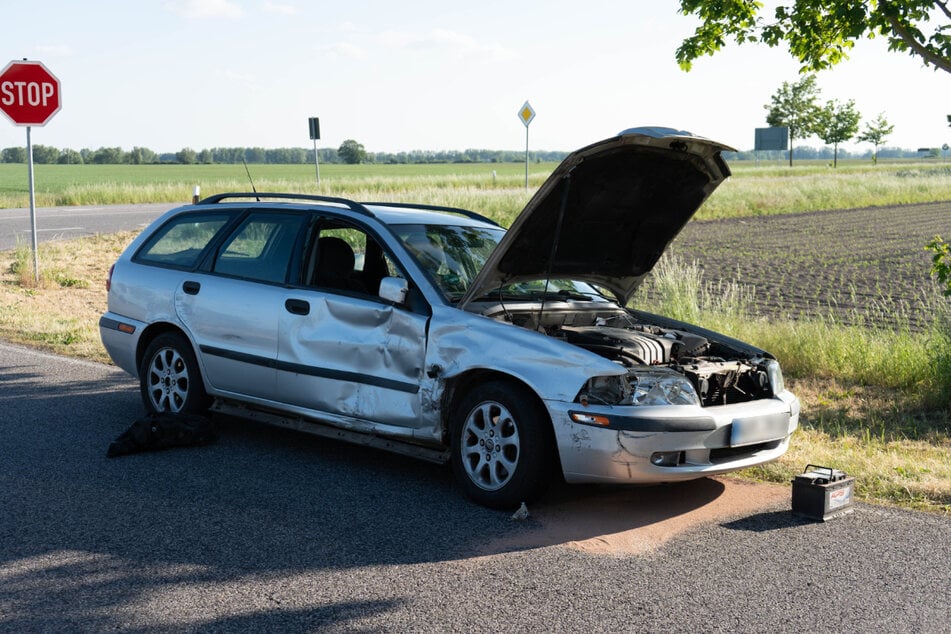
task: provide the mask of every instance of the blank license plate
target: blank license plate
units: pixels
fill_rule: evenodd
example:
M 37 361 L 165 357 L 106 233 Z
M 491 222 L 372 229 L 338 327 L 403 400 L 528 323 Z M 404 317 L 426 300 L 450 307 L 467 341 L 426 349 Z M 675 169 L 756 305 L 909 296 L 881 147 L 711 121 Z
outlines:
M 784 438 L 788 431 L 788 416 L 784 414 L 762 416 L 736 420 L 732 423 L 731 438 L 731 446 L 740 446 L 754 444 Z

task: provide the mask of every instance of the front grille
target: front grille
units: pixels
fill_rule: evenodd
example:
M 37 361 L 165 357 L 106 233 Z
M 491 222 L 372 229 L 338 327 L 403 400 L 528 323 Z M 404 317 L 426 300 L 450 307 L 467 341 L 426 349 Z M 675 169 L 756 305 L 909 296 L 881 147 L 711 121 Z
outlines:
M 775 449 L 783 442 L 781 439 L 766 442 L 738 447 L 727 447 L 710 450 L 710 462 L 716 464 L 725 462 L 752 455 L 760 451 L 765 451 Z

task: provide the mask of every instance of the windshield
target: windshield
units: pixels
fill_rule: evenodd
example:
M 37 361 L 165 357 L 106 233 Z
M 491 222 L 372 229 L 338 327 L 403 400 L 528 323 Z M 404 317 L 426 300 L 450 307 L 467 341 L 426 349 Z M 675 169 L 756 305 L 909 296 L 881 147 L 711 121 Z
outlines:
M 459 301 L 505 233 L 504 229 L 466 226 L 432 225 L 415 224 L 393 226 L 395 232 L 422 268 L 446 297 L 452 301 Z M 499 301 L 552 299 L 589 301 L 605 299 L 601 293 L 587 283 L 561 279 L 523 281 L 498 287 L 479 299 Z

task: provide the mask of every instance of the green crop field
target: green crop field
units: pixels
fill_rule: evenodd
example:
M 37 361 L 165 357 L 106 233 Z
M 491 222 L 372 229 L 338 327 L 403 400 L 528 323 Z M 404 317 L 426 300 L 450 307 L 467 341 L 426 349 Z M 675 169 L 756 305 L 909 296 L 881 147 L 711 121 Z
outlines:
M 844 161 L 834 170 L 822 162 L 801 162 L 792 168 L 778 163 L 734 162 L 733 175 L 700 210 L 697 219 L 743 217 L 818 210 L 919 203 L 951 200 L 951 164 L 932 161 L 881 163 L 876 166 L 867 161 Z M 507 225 L 554 168 L 552 163 L 529 164 L 529 189 L 525 189 L 525 165 L 520 163 L 321 165 L 321 183 L 317 185 L 314 165 L 248 165 L 248 170 L 258 191 L 314 193 L 363 200 L 406 200 L 471 208 Z M 35 166 L 36 204 L 41 207 L 53 206 L 188 201 L 196 184 L 204 196 L 227 191 L 249 191 L 251 187 L 244 165 L 40 165 Z M 28 206 L 27 168 L 22 164 L 0 164 L 0 209 Z
M 97 182 L 129 183 L 139 185 L 162 183 L 175 183 L 187 185 L 195 182 L 238 181 L 248 183 L 245 165 L 230 164 L 80 165 L 56 165 L 38 164 L 34 166 L 38 191 L 61 192 L 77 184 L 93 184 Z M 487 182 L 491 182 L 493 169 L 499 177 L 520 176 L 524 181 L 524 163 L 462 163 L 458 164 L 362 164 L 356 165 L 320 164 L 321 179 L 325 181 L 382 178 L 451 177 L 483 176 Z M 248 164 L 247 169 L 255 180 L 292 182 L 310 188 L 316 185 L 315 165 L 311 164 L 278 165 L 270 164 Z M 0 167 L 0 191 L 27 191 L 26 165 L 3 163 Z M 531 163 L 529 171 L 548 173 L 555 167 L 550 163 Z
M 149 165 L 35 165 L 35 188 L 38 205 L 52 206 L 76 204 L 114 204 L 140 202 L 174 202 L 189 199 L 195 185 L 201 186 L 203 195 L 229 191 L 250 191 L 252 179 L 257 191 L 286 191 L 340 195 L 357 192 L 380 192 L 405 191 L 420 187 L 493 189 L 524 188 L 525 164 L 499 163 L 495 164 L 437 164 L 347 165 L 333 164 L 320 166 L 321 184 L 317 185 L 314 165 L 289 165 L 249 164 L 246 169 L 243 164 Z M 24 207 L 28 200 L 27 167 L 22 164 L 0 164 L 0 208 Z M 536 187 L 554 169 L 554 164 L 534 163 L 530 165 L 530 186 Z

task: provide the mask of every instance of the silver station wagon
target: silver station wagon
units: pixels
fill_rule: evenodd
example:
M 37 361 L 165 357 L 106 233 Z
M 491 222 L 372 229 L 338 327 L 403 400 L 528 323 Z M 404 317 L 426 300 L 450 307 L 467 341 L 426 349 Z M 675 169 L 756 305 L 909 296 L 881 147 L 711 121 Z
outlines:
M 338 198 L 289 194 L 239 193 L 217 195 L 165 213 L 132 242 L 110 271 L 108 309 L 99 322 L 103 344 L 116 364 L 139 379 L 147 411 L 219 412 L 451 464 L 459 484 L 470 498 L 489 507 L 508 508 L 537 497 L 554 477 L 570 482 L 655 483 L 698 478 L 764 463 L 782 456 L 798 423 L 799 401 L 785 388 L 779 363 L 765 351 L 708 330 L 626 307 L 636 289 L 680 230 L 730 171 L 720 155 L 728 147 L 678 130 L 637 127 L 574 152 L 554 171 L 508 230 L 470 211 L 413 204 L 356 202 Z

